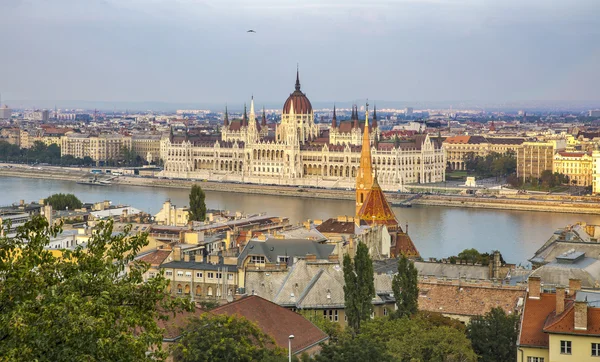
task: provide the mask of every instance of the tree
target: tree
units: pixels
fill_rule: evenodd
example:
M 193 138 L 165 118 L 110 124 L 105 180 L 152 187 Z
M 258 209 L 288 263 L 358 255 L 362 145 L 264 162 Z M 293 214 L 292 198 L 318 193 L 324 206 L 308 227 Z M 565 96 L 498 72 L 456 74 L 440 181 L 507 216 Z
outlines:
M 383 362 L 395 360 L 387 353 L 384 343 L 360 336 L 356 338 L 345 338 L 338 343 L 331 343 L 323 345 L 320 353 L 315 358 L 315 362 L 336 362 L 359 361 L 374 361 Z
M 373 309 L 372 303 L 372 299 L 375 295 L 373 266 L 366 243 L 358 242 L 357 251 L 353 262 L 348 253 L 344 256 L 343 265 L 344 278 L 345 282 L 344 288 L 345 308 L 345 312 L 348 320 L 348 324 L 356 334 L 360 333 L 360 328 L 361 322 L 369 319 Z
M 160 274 L 144 283 L 143 275 L 149 269 L 149 264 L 133 260 L 136 254 L 148 243 L 147 234 L 129 235 L 131 225 L 122 234 L 113 234 L 112 222 L 100 223 L 88 241 L 86 250 L 81 245 L 72 250 L 64 250 L 61 256 L 55 256 L 47 248 L 51 237 L 55 237 L 62 232 L 61 226 L 49 226 L 45 218 L 37 216 L 16 229 L 16 236 L 0 238 L 0 342 L 0 357 L 5 361 L 163 361 L 168 353 L 162 349 L 162 331 L 157 324 L 157 319 L 166 318 L 168 314 L 183 309 L 191 309 L 191 303 L 182 299 L 171 298 L 167 290 L 168 281 Z M 5 236 L 8 228 L 4 225 L 3 230 Z M 124 272 L 129 265 L 129 273 Z
M 333 342 L 337 341 L 343 331 L 339 323 L 332 321 L 327 318 L 323 318 L 323 313 L 317 313 L 313 310 L 302 310 L 298 312 L 300 314 L 324 332 L 329 336 L 329 341 Z
M 189 221 L 204 221 L 206 217 L 205 193 L 199 185 L 193 185 L 189 197 L 189 201 L 190 205 L 189 212 Z
M 68 209 L 72 210 L 82 208 L 82 203 L 75 195 L 71 194 L 67 194 L 57 193 L 59 194 L 54 194 L 45 199 L 44 203 L 52 206 L 56 210 L 64 210 Z
M 479 316 L 471 320 L 468 326 L 467 331 L 468 337 L 471 339 L 474 351 L 480 355 L 480 361 L 487 362 L 515 360 L 517 358 L 516 351 L 516 345 L 518 333 L 518 316 L 514 314 L 506 314 L 502 308 L 496 307 L 483 316 Z
M 232 361 L 250 361 L 277 360 L 276 356 L 285 356 L 285 351 L 276 347 L 273 338 L 261 331 L 257 325 L 243 317 L 224 315 L 214 315 L 206 313 L 201 316 L 191 320 L 178 344 L 174 346 L 173 355 L 175 362 Z
M 397 307 L 396 316 L 401 317 L 414 315 L 418 310 L 418 295 L 417 272 L 413 262 L 407 259 L 403 254 L 402 256 L 398 261 L 398 272 L 394 277 L 392 281 L 392 287 Z

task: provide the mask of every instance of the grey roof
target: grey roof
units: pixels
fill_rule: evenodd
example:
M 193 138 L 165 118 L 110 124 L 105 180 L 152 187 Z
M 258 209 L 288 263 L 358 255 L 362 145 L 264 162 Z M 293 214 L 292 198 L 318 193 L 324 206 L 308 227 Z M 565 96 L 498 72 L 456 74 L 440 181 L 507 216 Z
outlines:
M 588 257 L 582 257 L 570 263 L 560 262 L 556 260 L 540 267 L 532 272 L 530 276 L 539 276 L 545 285 L 560 285 L 564 286 L 569 285 L 569 279 L 577 279 L 581 280 L 582 286 L 587 288 L 594 287 L 600 282 L 600 260 Z
M 237 270 L 236 265 L 220 263 L 215 264 L 203 262 L 188 261 L 190 262 L 182 261 L 172 261 L 172 262 L 161 264 L 160 268 L 184 269 L 201 270 L 212 270 L 216 271 L 225 267 L 226 267 L 231 271 Z
M 583 252 L 588 257 L 600 259 L 600 243 L 592 242 L 577 242 L 559 241 L 555 240 L 537 251 L 535 255 L 530 260 L 532 263 L 543 264 L 551 262 L 561 255 L 572 251 Z
M 290 239 L 309 239 L 314 240 L 320 242 L 327 241 L 327 238 L 321 233 L 317 229 L 313 228 L 308 229 L 302 226 L 298 226 L 287 230 L 278 232 L 278 235 L 282 235 Z
M 416 261 L 414 263 L 419 276 L 434 276 L 438 278 L 465 279 L 473 279 L 486 280 L 490 279 L 489 268 L 486 266 L 466 265 L 445 263 Z M 374 261 L 374 271 L 377 273 L 382 273 L 393 274 L 397 273 L 397 259 L 388 259 L 380 261 Z
M 277 256 L 304 257 L 308 254 L 316 255 L 317 259 L 328 259 L 329 255 L 333 252 L 335 245 L 321 244 L 313 240 L 301 239 L 268 239 L 265 241 L 252 240 L 248 242 L 238 258 L 238 263 L 240 266 L 249 255 L 265 256 L 268 261 L 272 263 L 277 261 Z

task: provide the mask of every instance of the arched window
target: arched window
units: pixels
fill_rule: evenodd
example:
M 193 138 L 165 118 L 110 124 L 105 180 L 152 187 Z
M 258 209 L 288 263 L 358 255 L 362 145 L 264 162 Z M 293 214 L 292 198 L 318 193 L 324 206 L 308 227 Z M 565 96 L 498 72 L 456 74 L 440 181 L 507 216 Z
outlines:
M 190 287 L 189 285 L 185 285 L 185 294 L 190 294 Z
M 208 287 L 207 295 L 210 296 L 214 295 L 213 294 L 213 292 L 212 287 Z
M 177 286 L 177 293 L 180 294 L 182 293 L 182 286 L 183 285 L 179 284 Z
M 200 285 L 199 284 L 196 288 L 196 295 L 201 295 L 202 293 L 202 289 Z

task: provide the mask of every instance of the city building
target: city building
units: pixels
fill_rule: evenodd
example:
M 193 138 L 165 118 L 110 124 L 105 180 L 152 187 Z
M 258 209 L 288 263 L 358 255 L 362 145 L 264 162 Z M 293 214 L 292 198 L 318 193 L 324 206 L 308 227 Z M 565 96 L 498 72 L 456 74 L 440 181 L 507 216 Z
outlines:
M 360 160 L 362 123 L 358 121 L 358 111 L 354 112 L 352 124 L 342 123 L 338 126 L 336 117 L 332 122 L 332 129 L 320 131 L 318 125 L 314 123 L 314 113 L 310 101 L 301 90 L 297 74 L 295 90 L 284 103 L 281 123 L 277 124 L 274 132 L 269 132 L 264 115 L 261 123 L 255 116 L 253 98 L 251 102 L 249 116 L 244 112 L 242 119 L 230 121 L 226 113 L 220 137 L 186 133 L 182 135 L 172 132 L 161 140 L 161 157 L 164 162 L 163 176 L 168 177 L 202 179 L 251 183 L 309 186 L 332 188 L 350 188 L 354 186 Z M 372 151 L 373 163 L 377 166 L 379 183 L 384 190 L 393 191 L 402 190 L 404 184 L 441 182 L 445 180 L 445 156 L 442 146 L 425 134 L 420 134 L 397 146 L 392 143 L 376 143 L 379 132 L 377 125 L 370 126 L 373 135 L 366 139 Z
M 131 136 L 131 148 L 135 155 L 140 156 L 141 158 L 149 163 L 157 162 L 160 158 L 161 135 L 149 134 L 136 134 Z
M 8 108 L 7 104 L 2 106 L 0 106 L 0 120 L 10 119 L 12 116 L 12 109 Z
M 466 159 L 471 155 L 484 157 L 492 153 L 505 154 L 509 152 L 516 154 L 518 150 L 526 139 L 522 138 L 510 138 L 498 137 L 476 136 L 454 136 L 446 138 L 443 143 L 447 157 L 448 167 L 452 170 L 466 170 Z
M 588 116 L 591 117 L 600 117 L 600 110 L 596 109 L 597 110 L 589 110 L 588 112 Z
M 189 208 L 177 208 L 176 205 L 172 204 L 170 200 L 168 200 L 163 203 L 163 206 L 159 212 L 155 216 L 155 221 L 158 225 L 173 226 L 184 226 L 188 224 L 189 220 Z
M 569 284 L 558 286 L 553 290 L 543 290 L 539 278 L 535 277 L 529 277 L 529 289 L 524 304 L 517 344 L 517 361 L 538 362 L 565 361 L 590 361 L 600 358 L 600 310 L 598 306 L 600 302 L 600 293 L 596 290 L 582 290 L 579 281 L 574 279 L 569 280 Z
M 592 194 L 596 195 L 600 193 L 600 151 L 594 150 L 592 153 Z
M 540 178 L 543 171 L 553 169 L 554 155 L 555 151 L 563 150 L 566 146 L 566 140 L 550 140 L 543 142 L 524 142 L 521 147 L 517 149 L 517 177 L 521 178 L 524 182 L 533 178 Z
M 558 152 L 554 155 L 553 168 L 553 172 L 557 172 L 565 175 L 569 177 L 569 181 L 572 185 L 583 186 L 591 186 L 593 179 L 593 161 L 592 152 L 582 152 Z
M 131 149 L 131 138 L 118 134 L 104 134 L 98 135 L 75 133 L 71 133 L 61 137 L 61 156 L 70 155 L 76 158 L 80 158 L 89 157 L 98 162 L 114 161 L 121 160 L 123 156 L 123 149 Z

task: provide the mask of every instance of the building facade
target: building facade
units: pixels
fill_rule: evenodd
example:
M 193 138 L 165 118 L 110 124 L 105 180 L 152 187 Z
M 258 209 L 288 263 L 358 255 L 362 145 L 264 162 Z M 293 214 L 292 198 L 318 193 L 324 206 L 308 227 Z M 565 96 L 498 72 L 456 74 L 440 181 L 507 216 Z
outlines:
M 593 163 L 592 152 L 558 152 L 554 155 L 553 172 L 557 172 L 568 176 L 571 184 L 579 186 L 591 186 L 593 177 Z
M 524 182 L 532 178 L 540 178 L 543 171 L 553 169 L 555 143 L 551 142 L 524 142 L 521 148 L 518 149 L 517 154 L 517 177 L 521 178 Z
M 353 127 L 338 127 L 334 118 L 330 132 L 320 133 L 319 128 L 314 122 L 314 114 L 311 103 L 301 90 L 298 74 L 295 89 L 284 104 L 281 122 L 275 126 L 275 132 L 269 132 L 264 116 L 261 123 L 255 116 L 253 99 L 250 105 L 250 114 L 230 122 L 226 113 L 220 137 L 193 135 L 170 135 L 161 140 L 160 150 L 164 165 L 163 177 L 171 177 L 264 184 L 295 185 L 336 188 L 353 188 L 360 163 L 360 153 L 362 142 L 362 122 L 358 121 L 358 110 L 354 116 Z M 409 142 L 403 142 L 398 146 L 376 142 L 379 132 L 376 123 L 370 126 L 373 136 L 369 138 L 373 160 L 378 172 L 379 182 L 384 190 L 402 191 L 404 184 L 441 182 L 445 181 L 445 170 L 446 160 L 442 145 L 434 141 L 426 134 L 419 134 Z
M 123 156 L 123 149 L 131 149 L 131 138 L 117 134 L 102 134 L 97 136 L 89 134 L 83 134 L 71 133 L 61 138 L 61 156 L 70 155 L 76 158 L 80 158 L 89 157 L 98 162 L 103 162 L 111 160 L 120 160 Z
M 524 138 L 483 137 L 485 136 L 453 136 L 445 139 L 443 144 L 447 157 L 448 167 L 452 170 L 466 170 L 466 158 L 470 155 L 485 157 L 491 153 L 497 153 L 501 154 L 512 153 L 517 154 L 518 150 L 524 142 Z

